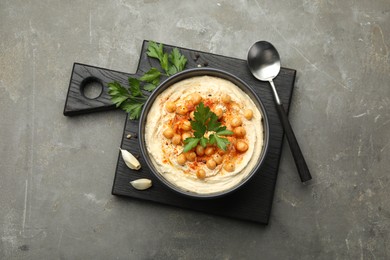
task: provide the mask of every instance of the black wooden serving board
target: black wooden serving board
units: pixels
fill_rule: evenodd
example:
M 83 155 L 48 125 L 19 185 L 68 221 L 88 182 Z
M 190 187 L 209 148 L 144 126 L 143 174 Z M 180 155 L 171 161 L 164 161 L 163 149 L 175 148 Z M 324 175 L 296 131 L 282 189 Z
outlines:
M 278 117 L 269 83 L 256 80 L 250 73 L 245 60 L 228 57 L 184 48 L 177 47 L 188 60 L 186 68 L 192 68 L 203 66 L 221 69 L 236 75 L 250 85 L 265 105 L 269 118 L 270 132 L 269 149 L 263 166 L 257 174 L 246 184 L 242 188 L 231 194 L 220 198 L 207 200 L 201 199 L 192 199 L 176 193 L 168 189 L 153 176 L 142 157 L 138 156 L 142 166 L 140 171 L 130 170 L 124 163 L 119 153 L 112 190 L 112 194 L 156 202 L 222 216 L 268 224 L 270 215 L 281 153 L 283 137 L 284 133 Z M 135 74 L 120 72 L 77 63 L 74 64 L 64 111 L 64 115 L 70 116 L 85 113 L 116 108 L 111 102 L 107 93 L 107 83 L 115 80 L 125 85 L 129 76 L 138 77 L 142 75 L 152 67 L 159 67 L 158 61 L 148 58 L 146 52 L 149 41 L 144 41 L 142 47 L 138 68 Z M 295 80 L 296 71 L 292 69 L 282 68 L 279 74 L 274 81 L 280 97 L 287 111 L 290 104 Z M 126 120 L 122 138 L 121 147 L 136 155 L 141 155 L 137 136 L 138 128 L 138 121 Z M 86 98 L 82 93 L 83 84 L 89 81 L 97 81 L 103 85 L 103 92 L 99 97 L 93 100 Z M 140 178 L 147 178 L 152 179 L 153 185 L 150 189 L 142 191 L 135 190 L 128 182 Z M 165 50 L 169 51 L 176 46 L 165 45 Z M 132 138 L 126 138 L 130 134 Z

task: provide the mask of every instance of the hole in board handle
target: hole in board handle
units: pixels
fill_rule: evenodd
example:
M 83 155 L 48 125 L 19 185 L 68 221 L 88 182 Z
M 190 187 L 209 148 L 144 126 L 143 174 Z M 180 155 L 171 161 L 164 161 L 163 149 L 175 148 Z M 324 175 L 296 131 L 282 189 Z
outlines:
M 81 93 L 85 98 L 90 99 L 95 99 L 101 96 L 101 95 L 103 91 L 103 84 L 101 80 L 95 77 L 87 77 L 89 78 L 85 78 L 81 83 L 80 88 Z

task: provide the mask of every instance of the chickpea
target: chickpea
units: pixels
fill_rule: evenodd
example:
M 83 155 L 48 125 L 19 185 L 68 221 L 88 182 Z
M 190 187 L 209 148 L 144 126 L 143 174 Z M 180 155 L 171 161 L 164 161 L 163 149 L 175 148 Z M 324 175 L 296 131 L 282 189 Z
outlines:
M 199 145 L 197 145 L 195 150 L 197 155 L 199 156 L 203 156 L 205 152 L 205 150 L 203 146 Z
M 172 138 L 172 143 L 175 145 L 177 145 L 181 143 L 181 136 L 178 134 L 174 134 L 174 136 Z
M 224 164 L 223 168 L 228 172 L 230 172 L 234 171 L 235 167 L 234 163 L 230 162 L 229 162 L 225 164 Z
M 240 152 L 244 152 L 248 150 L 248 145 L 247 143 L 242 141 L 238 141 L 235 146 L 236 146 L 236 149 Z
M 196 105 L 194 105 L 192 100 L 188 100 L 190 101 L 187 101 L 185 107 L 186 105 L 187 111 L 188 112 L 190 112 L 194 110 Z
M 195 119 L 194 112 L 193 110 L 191 113 L 190 111 L 190 116 L 191 120 L 194 120 Z
M 182 137 L 182 141 L 184 141 L 186 139 L 191 137 L 191 134 L 188 132 L 184 132 L 181 137 Z
M 238 127 L 237 127 L 233 129 L 233 133 L 238 137 L 242 137 L 246 135 L 246 131 L 245 128 L 244 128 L 240 126 Z
M 184 154 L 180 154 L 177 158 L 177 162 L 178 164 L 183 166 L 185 164 L 186 160 L 187 160 L 185 155 Z
M 253 116 L 253 112 L 252 109 L 248 109 L 244 111 L 244 116 L 247 120 L 251 120 Z
M 191 124 L 190 121 L 184 121 L 181 127 L 184 131 L 188 131 L 191 130 L 192 126 L 191 128 Z
M 174 102 L 169 101 L 167 102 L 166 103 L 165 107 L 167 111 L 167 112 L 172 113 L 176 110 L 176 106 Z
M 180 107 L 179 105 L 176 109 L 176 113 L 180 115 L 184 115 L 187 114 L 188 110 L 188 108 L 186 106 L 182 105 Z
M 202 100 L 202 96 L 201 95 L 197 93 L 193 93 L 191 96 L 191 100 L 194 105 L 198 105 Z
M 220 119 L 221 118 L 223 114 L 223 110 L 220 108 L 216 108 L 214 113 L 217 115 L 218 119 Z
M 218 165 L 222 163 L 223 162 L 223 158 L 220 154 L 216 153 L 217 154 L 214 154 L 212 158 L 213 158 L 213 159 L 216 163 Z
M 206 177 L 206 173 L 205 170 L 201 169 L 199 169 L 196 174 L 199 179 L 204 179 Z
M 167 138 L 170 139 L 174 136 L 174 132 L 172 128 L 169 127 L 163 131 L 164 138 L 165 137 Z
M 234 117 L 231 121 L 231 123 L 230 121 L 232 127 L 237 127 L 242 125 L 242 120 L 238 117 Z
M 227 151 L 220 149 L 218 149 L 218 154 L 220 155 L 224 155 L 228 152 Z
M 187 160 L 193 162 L 191 161 L 195 161 L 196 157 L 196 153 L 194 152 L 189 152 L 185 153 L 185 156 Z
M 225 94 L 221 97 L 222 102 L 226 103 L 230 103 L 231 101 L 231 97 L 229 95 Z
M 211 170 L 215 169 L 217 164 L 215 160 L 213 159 L 209 159 L 208 161 L 207 159 L 206 166 Z
M 207 156 L 211 156 L 214 152 L 214 148 L 212 147 L 206 147 L 205 152 L 205 153 Z

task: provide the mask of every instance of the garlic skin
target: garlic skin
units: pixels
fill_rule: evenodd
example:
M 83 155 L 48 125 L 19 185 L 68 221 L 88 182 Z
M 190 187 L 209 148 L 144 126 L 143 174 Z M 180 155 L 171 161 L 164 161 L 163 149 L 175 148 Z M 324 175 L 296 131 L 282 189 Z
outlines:
M 140 190 L 145 190 L 151 187 L 152 185 L 152 181 L 150 179 L 142 178 L 143 179 L 138 179 L 130 182 L 130 183 L 135 189 Z
M 141 164 L 140 163 L 131 153 L 126 150 L 119 148 L 121 152 L 122 157 L 126 165 L 131 169 L 135 170 L 139 170 L 141 168 Z

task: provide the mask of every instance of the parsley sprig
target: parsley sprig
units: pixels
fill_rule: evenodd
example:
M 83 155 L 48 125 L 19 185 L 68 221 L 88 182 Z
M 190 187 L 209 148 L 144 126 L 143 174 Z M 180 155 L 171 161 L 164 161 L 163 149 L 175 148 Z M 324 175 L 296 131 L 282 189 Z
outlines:
M 174 74 L 183 70 L 186 64 L 187 60 L 179 51 L 177 48 L 174 48 L 170 54 L 164 52 L 163 50 L 163 46 L 162 44 L 158 44 L 154 42 L 150 42 L 149 46 L 148 47 L 147 55 L 150 57 L 158 59 L 160 62 L 161 67 L 165 72 L 167 76 L 174 75 Z
M 199 144 L 204 147 L 208 144 L 215 144 L 221 149 L 226 151 L 228 143 L 230 143 L 228 139 L 220 136 L 232 135 L 234 133 L 231 131 L 226 129 L 226 126 L 221 126 L 221 122 L 219 122 L 216 114 L 212 112 L 208 106 L 205 106 L 203 102 L 202 102 L 196 107 L 196 111 L 194 113 L 194 120 L 189 122 L 191 122 L 191 126 L 194 131 L 194 137 L 185 138 L 184 142 L 185 146 L 184 147 L 183 152 L 187 152 L 194 148 Z M 209 132 L 208 138 L 204 135 Z
M 153 67 L 139 78 L 128 77 L 128 87 L 122 86 L 119 82 L 115 81 L 108 84 L 108 93 L 111 97 L 111 101 L 118 107 L 122 109 L 128 113 L 130 119 L 138 119 L 141 113 L 144 104 L 147 98 L 142 91 L 143 90 L 151 92 L 160 84 L 161 76 L 170 76 L 178 72 L 182 71 L 185 67 L 187 60 L 185 56 L 181 54 L 177 48 L 173 48 L 170 53 L 164 52 L 164 48 L 163 44 L 158 44 L 150 40 L 146 53 L 149 57 L 158 59 L 163 72 L 158 69 Z

